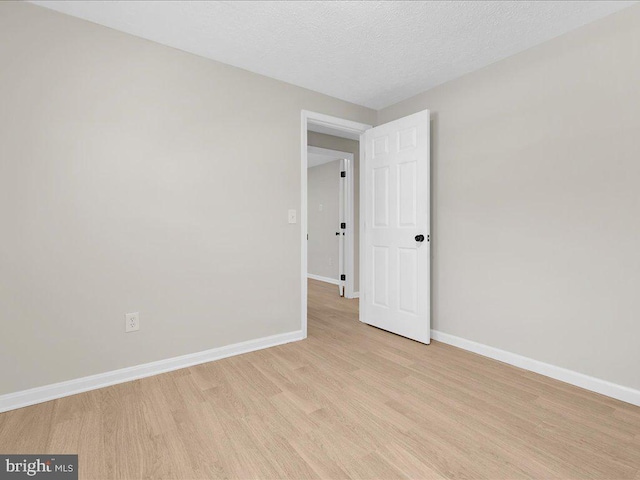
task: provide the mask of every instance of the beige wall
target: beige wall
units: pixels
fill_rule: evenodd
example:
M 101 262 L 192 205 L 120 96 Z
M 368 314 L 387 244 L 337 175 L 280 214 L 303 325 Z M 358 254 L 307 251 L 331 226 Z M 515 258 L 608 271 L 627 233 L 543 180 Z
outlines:
M 300 109 L 308 109 L 373 125 L 376 112 L 24 3 L 0 2 L 0 322 L 0 394 L 299 329 L 300 315 L 300 226 L 287 224 L 287 209 L 300 207 Z M 380 123 L 429 107 L 433 113 L 432 231 L 433 275 L 433 326 L 439 330 L 635 388 L 640 388 L 639 351 L 640 213 L 640 6 L 632 8 L 379 112 Z M 124 334 L 124 312 L 141 312 L 141 332 Z M 346 150 L 317 134 L 309 134 L 309 145 Z
M 379 112 L 379 124 L 424 109 L 432 110 L 432 232 L 433 236 L 432 311 L 434 329 L 631 387 L 640 389 L 640 7 L 636 6 Z
M 0 394 L 11 392 L 275 334 L 300 330 L 300 225 L 287 224 L 287 209 L 300 209 L 300 110 L 305 109 L 373 124 L 376 112 L 25 3 L 0 2 L 0 321 Z M 140 311 L 141 331 L 124 334 L 124 313 Z
M 352 153 L 354 157 L 353 165 L 354 183 L 354 273 L 355 277 L 354 282 L 354 292 L 359 292 L 359 216 L 360 182 L 359 165 L 360 157 L 358 141 L 309 131 L 308 136 L 307 144 L 311 146 Z
M 337 280 L 339 279 L 339 238 L 334 234 L 339 231 L 340 215 L 340 160 L 336 160 L 317 166 L 308 169 L 308 273 Z

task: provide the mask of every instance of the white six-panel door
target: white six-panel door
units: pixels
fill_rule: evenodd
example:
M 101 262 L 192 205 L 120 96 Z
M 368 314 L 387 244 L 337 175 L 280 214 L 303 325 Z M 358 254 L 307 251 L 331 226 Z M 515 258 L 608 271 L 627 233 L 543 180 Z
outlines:
M 367 130 L 363 136 L 365 150 L 364 169 L 364 216 L 363 249 L 361 270 L 363 293 L 360 297 L 360 321 L 424 343 L 430 343 L 430 112 L 423 111 L 413 115 Z

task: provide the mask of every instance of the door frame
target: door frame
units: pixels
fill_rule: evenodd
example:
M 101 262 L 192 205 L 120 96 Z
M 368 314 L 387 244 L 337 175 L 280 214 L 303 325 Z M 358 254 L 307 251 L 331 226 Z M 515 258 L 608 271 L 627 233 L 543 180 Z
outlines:
M 307 146 L 307 153 L 319 155 L 332 159 L 334 161 L 339 160 L 345 164 L 341 166 L 341 170 L 346 171 L 345 183 L 343 184 L 340 177 L 339 194 L 339 222 L 346 222 L 346 228 L 344 234 L 344 239 L 339 257 L 339 267 L 340 273 L 346 274 L 346 279 L 343 283 L 340 279 L 336 279 L 335 282 L 341 291 L 344 284 L 344 297 L 351 299 L 355 298 L 354 269 L 354 265 L 355 261 L 354 256 L 354 209 L 355 197 L 353 171 L 354 154 L 352 153 L 312 146 Z M 340 224 L 334 227 L 340 231 Z M 308 278 L 313 278 L 308 271 L 307 273 Z M 325 277 L 317 278 L 321 280 Z
M 363 166 L 364 156 L 364 150 L 362 146 L 362 134 L 373 126 L 316 112 L 301 110 L 301 187 L 300 220 L 301 226 L 300 230 L 301 252 L 301 327 L 303 338 L 307 338 L 307 297 L 308 293 L 307 284 L 307 239 L 308 227 L 307 168 L 308 164 L 307 153 L 307 132 L 310 126 L 315 131 L 345 138 L 356 139 L 360 141 L 360 165 Z M 347 226 L 353 228 L 353 202 L 351 211 L 352 217 Z M 354 192 L 353 173 L 350 177 L 351 192 Z M 353 271 L 354 257 L 352 249 L 350 257 Z M 356 230 L 352 230 L 351 241 L 351 247 L 353 248 L 353 232 Z M 362 227 L 360 233 L 360 244 L 362 244 Z M 353 295 L 353 282 L 352 285 L 351 295 Z M 359 209 L 362 211 L 362 204 Z

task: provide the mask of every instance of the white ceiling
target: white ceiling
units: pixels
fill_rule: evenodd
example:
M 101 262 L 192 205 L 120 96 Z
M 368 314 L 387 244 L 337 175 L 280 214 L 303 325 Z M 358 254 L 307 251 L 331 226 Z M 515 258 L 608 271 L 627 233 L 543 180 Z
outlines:
M 340 158 L 336 157 L 327 156 L 320 154 L 308 152 L 307 156 L 308 162 L 307 167 L 311 168 L 328 163 L 334 161 L 340 160 Z
M 335 150 L 328 149 L 312 146 L 307 146 L 307 168 L 315 167 L 327 163 L 343 159 L 353 159 L 353 155 L 347 152 L 343 152 Z
M 196 54 L 375 109 L 382 108 L 545 41 L 635 3 L 628 1 L 415 1 L 304 1 L 300 2 L 278 1 L 40 1 L 33 3 Z

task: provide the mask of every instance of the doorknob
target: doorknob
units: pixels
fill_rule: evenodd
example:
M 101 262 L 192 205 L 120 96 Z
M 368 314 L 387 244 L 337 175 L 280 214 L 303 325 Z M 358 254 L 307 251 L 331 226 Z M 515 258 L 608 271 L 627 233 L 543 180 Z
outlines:
M 415 241 L 418 242 L 423 242 L 424 240 L 424 235 L 420 234 L 415 236 Z

